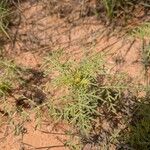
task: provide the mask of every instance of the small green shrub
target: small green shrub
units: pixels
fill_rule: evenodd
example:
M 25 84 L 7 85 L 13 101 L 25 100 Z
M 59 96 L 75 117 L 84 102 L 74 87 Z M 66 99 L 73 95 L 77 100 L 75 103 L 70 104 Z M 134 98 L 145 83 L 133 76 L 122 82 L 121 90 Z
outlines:
M 68 88 L 69 92 L 69 94 L 64 95 L 64 100 L 62 97 L 60 101 L 66 101 L 65 102 L 65 106 L 61 106 L 61 108 L 57 107 L 53 107 L 53 109 L 51 107 L 50 111 L 55 110 L 55 113 L 61 115 L 62 118 L 77 126 L 80 130 L 84 132 L 90 129 L 92 124 L 91 125 L 91 120 L 93 120 L 92 114 L 93 116 L 96 112 L 96 108 L 98 104 L 97 99 L 98 99 L 95 95 L 97 91 L 96 87 L 97 87 L 96 83 L 96 79 L 98 71 L 103 71 L 102 66 L 103 68 L 103 61 L 101 56 L 99 55 L 96 57 L 85 59 L 78 64 L 74 61 L 70 61 L 62 63 L 61 62 L 59 58 L 62 56 L 57 54 L 53 54 L 53 56 L 48 57 L 46 64 L 48 65 L 46 71 L 48 71 L 52 69 L 54 72 L 54 70 L 59 72 L 59 76 L 58 76 L 52 80 L 54 81 L 52 81 L 56 87 L 63 86 Z
M 108 70 L 104 66 L 104 56 L 100 53 L 90 56 L 84 56 L 82 60 L 78 63 L 75 61 L 67 61 L 61 60 L 62 54 L 59 50 L 59 52 L 55 52 L 47 58 L 46 62 L 44 66 L 46 75 L 52 72 L 57 72 L 58 74 L 55 78 L 54 76 L 51 83 L 55 87 L 67 88 L 68 92 L 55 99 L 51 100 L 49 107 L 49 114 L 55 118 L 60 119 L 67 120 L 71 124 L 76 127 L 82 134 L 88 134 L 94 125 L 94 121 L 100 114 L 98 110 L 99 107 L 105 107 L 109 111 L 115 113 L 115 108 L 121 96 L 121 91 L 123 87 L 124 89 L 124 85 L 116 80 L 117 76 L 116 76 L 114 81 L 113 77 L 109 74 L 108 75 Z

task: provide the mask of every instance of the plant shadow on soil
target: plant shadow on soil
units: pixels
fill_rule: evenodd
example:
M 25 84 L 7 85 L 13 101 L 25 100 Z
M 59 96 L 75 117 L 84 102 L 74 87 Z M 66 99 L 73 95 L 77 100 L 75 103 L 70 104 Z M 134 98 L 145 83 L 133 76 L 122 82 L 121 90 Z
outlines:
M 9 46 L 9 54 L 13 52 L 14 53 L 29 51 L 37 51 L 41 53 L 50 51 L 50 49 L 55 49 L 55 47 L 60 48 L 60 47 L 66 49 L 71 47 L 72 51 L 76 46 L 81 47 L 84 45 L 88 45 L 93 42 L 96 36 L 99 37 L 98 43 L 102 38 L 107 36 L 107 40 L 111 38 L 111 33 L 113 30 L 112 26 L 106 26 L 109 30 L 100 26 L 107 21 L 102 21 L 95 19 L 97 18 L 95 13 L 96 9 L 101 9 L 97 1 L 96 3 L 93 1 L 85 2 L 85 6 L 79 2 L 72 2 L 74 1 L 65 2 L 53 1 L 49 2 L 45 0 L 39 2 L 35 2 L 34 6 L 29 3 L 31 2 L 24 1 L 19 4 L 15 4 L 14 9 L 18 10 L 14 16 L 13 20 L 13 24 L 10 25 L 11 30 L 10 33 L 11 40 L 7 46 L 6 51 L 8 51 Z M 72 12 L 68 13 L 68 8 Z M 146 15 L 146 8 L 144 15 Z M 115 24 L 114 27 L 117 28 Z M 26 27 L 23 26 L 26 24 Z M 39 12 L 43 11 L 43 13 Z M 56 21 L 56 17 L 58 18 Z M 76 34 L 78 31 L 78 35 Z M 86 30 L 82 29 L 85 28 Z M 99 13 L 102 14 L 104 13 Z
M 111 127 L 108 127 L 108 124 L 106 124 L 98 130 L 94 130 L 94 132 L 88 137 L 82 137 L 81 140 L 83 145 L 83 150 L 107 149 L 110 150 L 149 150 L 150 146 L 150 105 L 149 100 L 144 98 L 142 102 L 136 103 L 134 101 L 131 107 L 131 99 L 130 102 L 130 106 L 129 104 L 125 113 L 124 111 L 125 116 L 124 117 L 127 115 L 129 118 L 124 122 L 124 126 L 125 127 L 119 129 L 119 126 L 121 118 L 117 118 L 116 120 L 114 115 L 112 115 L 112 117 L 108 118 L 109 115 L 110 117 L 110 113 L 105 116 L 105 121 L 110 124 Z M 118 128 L 119 130 L 114 130 Z M 112 129 L 107 129 L 110 128 Z

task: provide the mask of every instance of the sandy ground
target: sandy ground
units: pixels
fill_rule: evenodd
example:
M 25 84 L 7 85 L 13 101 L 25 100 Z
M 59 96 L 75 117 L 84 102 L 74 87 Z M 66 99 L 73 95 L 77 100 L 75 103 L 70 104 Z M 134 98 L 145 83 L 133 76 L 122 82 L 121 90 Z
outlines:
M 13 58 L 17 64 L 32 68 L 38 68 L 42 62 L 44 56 L 54 50 L 58 49 L 63 49 L 72 57 L 78 58 L 82 57 L 82 52 L 87 50 L 96 51 L 102 51 L 107 53 L 107 57 L 108 67 L 112 69 L 113 72 L 124 72 L 128 74 L 132 79 L 139 78 L 139 80 L 142 80 L 144 72 L 141 62 L 141 58 L 140 54 L 142 45 L 142 42 L 138 39 L 134 39 L 120 33 L 110 34 L 112 28 L 106 29 L 94 16 L 86 18 L 78 19 L 68 24 L 66 18 L 59 18 L 55 15 L 53 16 L 49 15 L 43 4 L 39 3 L 29 4 L 29 2 L 23 2 L 19 7 L 17 13 L 17 17 L 20 16 L 20 20 L 16 20 L 11 30 L 11 35 L 15 34 L 14 40 L 8 43 L 5 47 L 7 54 Z M 23 138 L 20 136 L 15 136 L 11 133 L 0 141 L 0 149 L 7 150 L 25 150 L 38 148 L 42 150 L 48 150 L 48 148 L 54 150 L 67 150 L 60 141 L 61 140 L 67 139 L 60 125 L 57 128 L 56 134 L 50 134 L 44 133 L 38 130 L 35 130 L 34 125 L 35 127 L 34 118 L 32 121 L 26 124 L 27 133 L 24 134 Z M 0 138 L 5 137 L 5 130 L 7 130 L 6 126 L 0 130 Z M 52 124 L 48 123 L 43 129 L 49 130 L 52 128 Z

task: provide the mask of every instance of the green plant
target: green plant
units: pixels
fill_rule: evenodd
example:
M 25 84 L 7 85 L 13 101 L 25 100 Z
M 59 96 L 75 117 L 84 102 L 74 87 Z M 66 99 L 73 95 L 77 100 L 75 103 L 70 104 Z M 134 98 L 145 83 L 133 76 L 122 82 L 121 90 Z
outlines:
M 57 119 L 61 119 L 66 120 L 74 126 L 79 130 L 81 134 L 87 135 L 91 130 L 97 116 L 101 116 L 98 110 L 99 107 L 105 107 L 109 111 L 115 113 L 115 108 L 119 100 L 121 95 L 121 91 L 124 87 L 124 85 L 115 80 L 118 77 L 116 75 L 114 80 L 111 74 L 108 74 L 108 70 L 104 68 L 104 63 L 103 54 L 99 53 L 89 56 L 85 55 L 81 61 L 77 63 L 76 61 L 67 61 L 61 60 L 62 54 L 61 50 L 53 53 L 48 57 L 46 58 L 46 62 L 44 66 L 45 70 L 45 74 L 48 75 L 51 73 L 57 72 L 57 76 L 53 77 L 51 84 L 54 86 L 53 89 L 60 87 L 68 91 L 56 98 L 52 99 L 49 105 L 49 114 Z
M 150 38 L 150 23 L 146 22 L 141 25 L 132 30 L 131 33 L 134 37 L 137 37 L 142 39 L 146 39 Z
M 4 60 L 0 60 L 0 96 L 4 96 L 6 93 L 11 91 L 11 89 L 13 89 L 18 81 L 19 78 L 18 78 L 21 72 L 19 67 L 16 66 L 12 61 Z
M 9 37 L 8 32 L 7 34 L 6 30 L 8 23 L 8 17 L 9 13 L 8 6 L 8 0 L 1 0 L 0 3 L 0 31 L 4 33 L 7 37 Z
M 117 4 L 117 0 L 103 0 L 103 4 L 106 10 L 107 14 L 108 17 L 111 18 L 114 16 L 114 11 L 116 10 L 114 10 Z
M 120 25 L 125 26 L 131 24 L 132 21 L 133 23 L 135 18 L 139 20 L 140 21 L 136 14 L 139 10 L 139 8 L 143 8 L 142 9 L 141 13 L 143 10 L 146 13 L 150 6 L 148 0 L 97 0 L 98 8 L 101 8 L 97 10 L 98 15 L 104 18 L 104 15 L 100 15 L 103 13 L 103 14 L 105 13 L 106 18 L 109 23 L 113 22 L 116 26 L 117 24 Z
M 130 132 L 128 136 L 128 141 L 132 148 L 138 149 L 141 150 L 148 150 L 150 147 L 150 133 L 149 135 L 150 131 L 150 107 L 149 103 L 144 103 L 146 104 L 140 104 L 139 108 L 137 110 L 137 114 L 133 117 L 136 119 L 133 119 L 131 126 L 128 128 L 130 128 Z
M 127 10 L 130 5 L 134 5 L 132 1 L 128 0 L 102 0 L 102 3 L 106 11 L 107 16 L 109 19 L 113 19 L 114 17 L 119 16 L 122 12 L 126 13 Z
M 63 86 L 67 87 L 70 93 L 65 95 L 61 98 L 60 102 L 64 101 L 63 104 L 65 101 L 65 105 L 60 109 L 54 107 L 49 109 L 50 111 L 55 109 L 55 113 L 62 115 L 62 118 L 77 126 L 80 130 L 84 132 L 90 129 L 91 127 L 91 123 L 92 117 L 96 112 L 97 102 L 98 104 L 96 96 L 94 99 L 94 94 L 96 94 L 96 88 L 95 90 L 96 84 L 96 77 L 99 70 L 99 69 L 103 67 L 102 65 L 103 63 L 102 58 L 99 54 L 97 57 L 93 58 L 85 59 L 78 64 L 74 61 L 70 61 L 61 63 L 60 59 L 58 58 L 63 54 L 57 53 L 56 53 L 52 56 L 48 57 L 46 64 L 46 69 L 48 66 L 48 70 L 45 71 L 47 71 L 51 70 L 51 69 L 59 72 L 59 76 L 55 77 L 53 81 L 53 82 L 56 87 Z M 48 65 L 52 65 L 51 67 Z
M 142 62 L 146 70 L 147 69 L 150 67 L 150 45 L 145 46 L 143 47 L 142 56 Z

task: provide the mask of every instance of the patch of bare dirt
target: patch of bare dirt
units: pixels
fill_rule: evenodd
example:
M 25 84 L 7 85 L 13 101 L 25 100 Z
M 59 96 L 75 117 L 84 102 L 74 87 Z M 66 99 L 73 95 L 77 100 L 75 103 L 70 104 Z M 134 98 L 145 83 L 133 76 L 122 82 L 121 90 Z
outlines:
M 41 63 L 42 61 L 40 57 L 41 56 L 37 56 L 39 55 L 33 53 L 29 51 L 30 52 L 23 52 L 19 54 L 19 55 L 14 58 L 14 59 L 17 64 L 27 68 L 38 68 L 38 67 Z
M 22 134 L 18 135 L 14 135 L 14 132 L 12 132 L 12 129 L 7 126 L 8 125 L 1 127 L 0 138 L 0 145 L 2 149 L 7 150 L 34 150 L 39 149 L 43 150 L 47 149 L 62 150 L 68 150 L 68 148 L 64 146 L 64 144 L 69 136 L 67 134 L 66 136 L 66 131 L 69 129 L 63 125 L 63 128 L 61 124 L 54 124 L 49 121 L 48 123 L 43 123 L 42 127 L 37 129 L 35 129 L 35 122 L 34 117 L 31 117 L 31 120 L 24 125 L 24 130 L 26 131 Z

